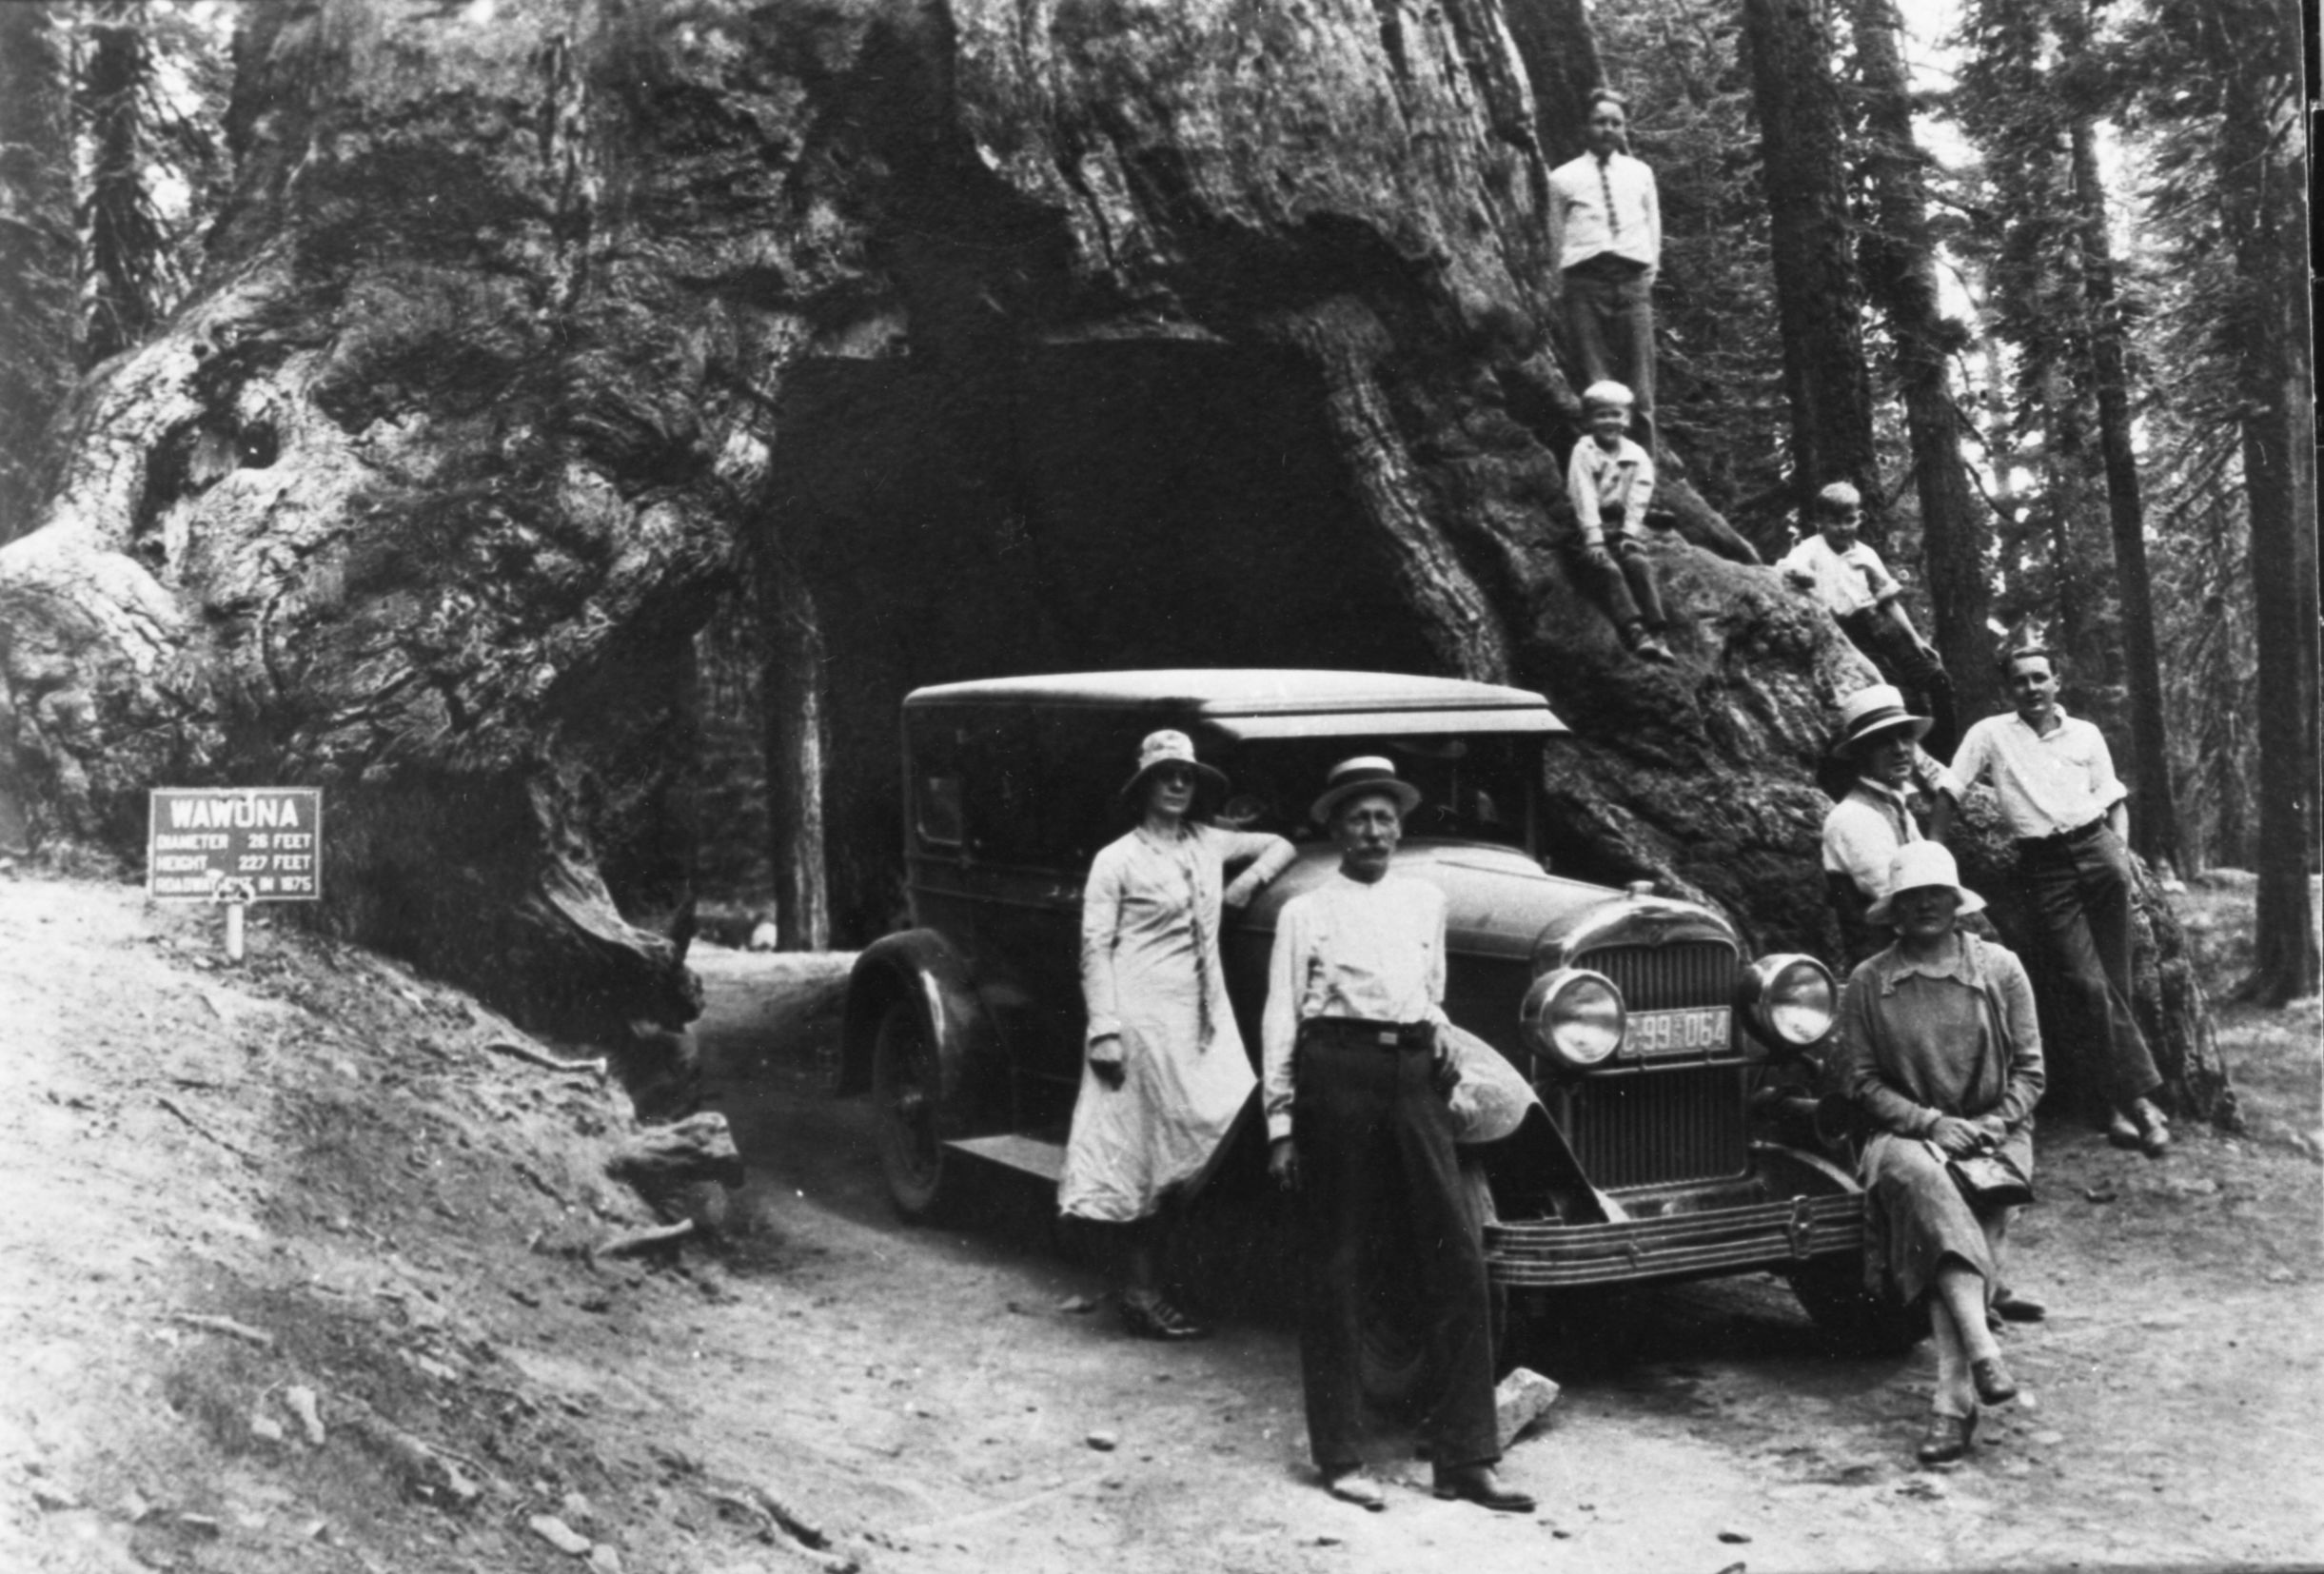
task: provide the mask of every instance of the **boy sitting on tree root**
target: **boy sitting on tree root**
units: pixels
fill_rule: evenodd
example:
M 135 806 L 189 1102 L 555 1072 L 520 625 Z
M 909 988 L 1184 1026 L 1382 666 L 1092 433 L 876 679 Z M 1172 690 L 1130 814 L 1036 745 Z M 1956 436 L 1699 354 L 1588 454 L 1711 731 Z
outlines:
M 1626 648 L 1643 658 L 1666 662 L 1675 659 L 1659 636 L 1665 622 L 1654 571 L 1639 537 L 1654 486 L 1654 464 L 1645 449 L 1625 436 L 1634 401 L 1630 389 L 1618 382 L 1600 381 L 1585 389 L 1582 398 L 1590 436 L 1575 445 L 1568 466 L 1568 492 L 1581 529 L 1577 574 L 1585 591 L 1607 613 Z

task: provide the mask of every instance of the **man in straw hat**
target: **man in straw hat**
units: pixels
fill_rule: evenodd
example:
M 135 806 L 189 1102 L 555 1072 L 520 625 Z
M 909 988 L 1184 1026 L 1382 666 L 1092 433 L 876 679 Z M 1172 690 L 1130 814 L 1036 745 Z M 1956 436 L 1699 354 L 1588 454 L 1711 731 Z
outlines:
M 2093 723 L 2068 717 L 2058 701 L 2058 683 L 2052 655 L 2043 647 L 2011 650 L 2001 663 L 2016 713 L 1985 718 L 1967 729 L 1951 766 L 1964 789 L 1989 778 L 2017 848 L 2017 878 L 2036 936 L 2061 986 L 2066 1008 L 2053 1036 L 2077 1043 L 2082 1056 L 2078 1067 L 2097 1076 L 2111 1111 L 2107 1131 L 2115 1146 L 2140 1148 L 2149 1157 L 2164 1157 L 2171 1140 L 2166 1118 L 2151 1100 L 2161 1080 L 2132 1011 L 2132 876 L 2128 848 L 2127 787 L 2116 777 L 2106 741 Z
M 1900 689 L 1882 682 L 1862 688 L 1845 698 L 1831 752 L 1853 770 L 1855 777 L 1825 817 L 1822 835 L 1822 858 L 1829 897 L 1842 935 L 1843 968 L 1850 968 L 1888 943 L 1892 936 L 1867 923 L 1866 911 L 1886 893 L 1890 862 L 1900 847 L 1925 839 L 1915 811 L 1916 785 L 1925 790 L 1929 823 L 1926 839 L 1944 841 L 1960 789 L 1948 771 L 1915 747 L 1931 727 L 1931 719 L 1908 713 Z
M 1385 757 L 1356 757 L 1335 766 L 1311 811 L 1342 852 L 1337 874 L 1287 903 L 1279 915 L 1262 1032 L 1270 1173 L 1296 1193 L 1303 1254 L 1301 1356 L 1310 1452 L 1331 1494 L 1375 1510 L 1385 1505 L 1383 1487 L 1362 1470 L 1358 1346 L 1364 1314 L 1358 1266 L 1380 1223 L 1401 1211 L 1417 1263 L 1434 1383 L 1422 1426 L 1433 1458 L 1434 1495 L 1507 1512 L 1530 1512 L 1535 1500 L 1500 1483 L 1487 1282 L 1480 1236 L 1458 1174 L 1448 1093 L 1456 1081 L 1446 1013 L 1445 897 L 1436 886 L 1388 872 L 1404 820 L 1420 797 Z

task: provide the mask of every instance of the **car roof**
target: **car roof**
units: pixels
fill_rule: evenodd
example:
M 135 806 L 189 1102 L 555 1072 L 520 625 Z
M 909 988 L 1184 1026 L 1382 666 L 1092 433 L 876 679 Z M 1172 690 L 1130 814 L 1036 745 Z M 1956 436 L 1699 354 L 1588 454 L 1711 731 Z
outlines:
M 907 709 L 957 705 L 1012 704 L 1168 712 L 1234 727 L 1237 718 L 1396 714 L 1400 722 L 1423 720 L 1427 731 L 1449 730 L 1464 717 L 1496 731 L 1565 732 L 1541 695 L 1514 687 L 1451 679 L 1398 674 L 1315 669 L 1239 668 L 1185 668 L 1014 677 L 929 686 L 913 691 L 905 699 Z

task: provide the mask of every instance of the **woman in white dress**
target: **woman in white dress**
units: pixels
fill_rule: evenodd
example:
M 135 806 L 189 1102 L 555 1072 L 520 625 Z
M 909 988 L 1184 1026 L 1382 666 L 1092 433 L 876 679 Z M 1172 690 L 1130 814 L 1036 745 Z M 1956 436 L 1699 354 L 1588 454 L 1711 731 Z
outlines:
M 1223 909 L 1242 906 L 1294 857 L 1291 843 L 1278 836 L 1224 830 L 1190 817 L 1200 786 L 1224 793 L 1224 776 L 1199 761 L 1186 734 L 1164 729 L 1143 740 L 1135 773 L 1121 793 L 1140 813 L 1137 827 L 1095 855 L 1083 895 L 1081 969 L 1088 1020 L 1085 1070 L 1073 1115 L 1058 1199 L 1063 1214 L 1109 1227 L 1125 1326 L 1134 1334 L 1167 1340 L 1200 1338 L 1207 1331 L 1164 1298 L 1160 1286 L 1162 1213 L 1175 1192 L 1204 1171 L 1256 1083 L 1226 993 L 1217 936 Z M 1230 884 L 1223 877 L 1226 864 L 1249 862 Z

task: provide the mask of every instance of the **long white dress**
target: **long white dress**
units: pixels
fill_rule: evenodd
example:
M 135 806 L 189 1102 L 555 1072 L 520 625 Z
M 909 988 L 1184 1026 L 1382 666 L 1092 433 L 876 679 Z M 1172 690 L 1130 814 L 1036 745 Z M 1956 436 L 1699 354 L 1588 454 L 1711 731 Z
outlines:
M 1110 1088 L 1085 1064 L 1072 1124 L 1059 1195 L 1061 1212 L 1096 1221 L 1126 1222 L 1153 1213 L 1165 1193 L 1199 1173 L 1247 1101 L 1255 1081 L 1225 989 L 1218 941 L 1224 864 L 1249 856 L 1270 877 L 1293 857 L 1292 846 L 1280 836 L 1190 824 L 1174 838 L 1158 837 L 1142 826 L 1101 850 L 1093 861 L 1083 894 L 1081 967 L 1090 1041 L 1118 1032 L 1126 1062 L 1123 1087 Z

